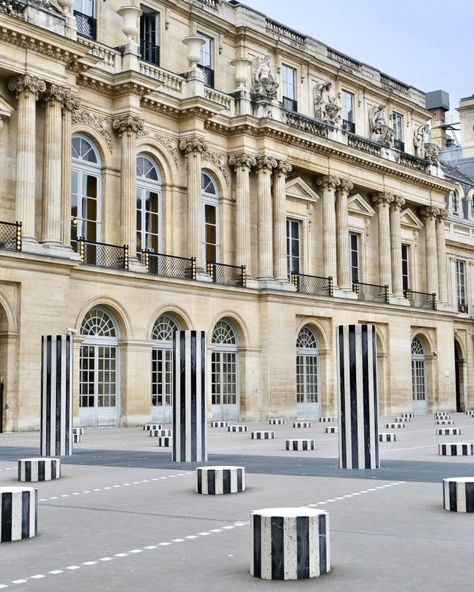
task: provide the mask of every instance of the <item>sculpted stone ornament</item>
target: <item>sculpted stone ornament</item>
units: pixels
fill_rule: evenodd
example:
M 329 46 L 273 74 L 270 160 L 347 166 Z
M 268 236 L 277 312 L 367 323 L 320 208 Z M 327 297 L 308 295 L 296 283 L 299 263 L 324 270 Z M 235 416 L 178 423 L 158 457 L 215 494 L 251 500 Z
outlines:
M 438 156 L 440 151 L 440 147 L 435 144 L 431 143 L 426 143 L 424 146 L 424 150 L 425 154 L 424 158 L 429 161 L 429 163 L 433 165 L 437 165 L 439 162 L 439 158 Z
M 317 83 L 314 88 L 313 94 L 314 110 L 314 117 L 326 123 L 328 123 L 336 126 L 341 118 L 340 112 L 341 108 L 337 105 L 335 97 L 330 96 L 329 92 L 332 86 L 331 82 L 328 81 L 323 83 Z
M 270 58 L 267 54 L 264 58 L 257 58 L 254 62 L 254 70 L 252 91 L 256 98 L 274 100 L 276 97 L 279 85 L 276 81 L 271 71 Z
M 47 102 L 52 102 L 56 101 L 62 103 L 65 98 L 66 88 L 62 86 L 52 83 L 47 85 L 47 90 L 42 94 L 42 99 Z
M 371 140 L 379 143 L 386 147 L 389 147 L 393 145 L 393 140 L 394 134 L 393 129 L 386 124 L 385 115 L 385 108 L 382 104 L 371 108 L 369 112 L 369 124 L 371 136 Z
M 394 209 L 399 209 L 399 210 L 405 205 L 406 201 L 403 197 L 398 195 L 394 195 L 393 197 L 393 201 L 391 203 L 391 208 Z
M 3 13 L 14 16 L 18 16 L 22 15 L 26 7 L 27 3 L 23 1 L 19 0 L 0 0 L 0 13 Z
M 180 150 L 185 152 L 186 156 L 192 153 L 198 153 L 202 154 L 208 151 L 208 146 L 204 139 L 197 136 L 192 137 L 184 138 L 180 140 L 179 146 Z
M 15 92 L 17 96 L 24 92 L 28 92 L 34 94 L 38 97 L 38 94 L 46 91 L 46 85 L 45 81 L 38 78 L 28 74 L 26 74 L 10 80 L 8 86 L 10 90 Z
M 387 193 L 381 192 L 379 193 L 375 193 L 371 196 L 373 203 L 377 205 L 388 206 L 392 204 L 394 200 L 394 195 L 390 193 Z
M 281 160 L 278 160 L 276 169 L 278 174 L 285 176 L 287 176 L 290 171 L 291 173 L 292 167 L 292 166 L 289 162 Z
M 124 115 L 113 120 L 112 127 L 117 131 L 120 137 L 125 131 L 129 135 L 133 133 L 138 134 L 139 131 L 143 130 L 144 126 L 144 121 L 135 115 Z
M 63 108 L 66 111 L 72 112 L 76 111 L 80 108 L 81 104 L 80 98 L 74 95 L 71 89 L 65 87 L 64 91 Z
M 328 175 L 317 179 L 317 185 L 322 187 L 325 189 L 336 189 L 340 186 L 341 180 L 337 177 L 333 175 Z
M 344 192 L 348 193 L 352 190 L 354 186 L 352 182 L 350 180 L 344 179 L 340 179 L 340 182 L 337 188 L 339 193 L 340 192 Z
M 429 139 L 429 127 L 427 123 L 418 126 L 414 131 L 413 143 L 414 143 L 415 156 L 424 159 L 425 157 L 425 144 L 427 144 Z
M 84 110 L 80 111 L 74 110 L 72 113 L 72 123 L 90 127 L 97 131 L 104 139 L 110 152 L 112 152 L 112 125 L 111 118 L 90 111 Z
M 436 219 L 440 214 L 442 210 L 439 208 L 435 206 L 428 206 L 420 209 L 420 216 L 423 220 L 430 219 Z
M 237 154 L 229 157 L 229 165 L 234 167 L 235 170 L 239 169 L 250 169 L 256 165 L 256 157 L 250 154 L 242 153 L 241 154 Z
M 277 161 L 274 157 L 263 155 L 257 157 L 256 167 L 258 170 L 269 171 L 270 171 L 277 167 Z

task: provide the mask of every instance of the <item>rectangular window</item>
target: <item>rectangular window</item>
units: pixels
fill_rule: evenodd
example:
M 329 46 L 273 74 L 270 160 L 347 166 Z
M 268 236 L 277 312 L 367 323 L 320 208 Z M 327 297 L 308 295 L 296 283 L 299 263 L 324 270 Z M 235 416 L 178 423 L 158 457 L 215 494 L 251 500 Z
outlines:
M 343 128 L 351 133 L 355 133 L 355 117 L 354 110 L 355 98 L 353 93 L 343 90 L 342 89 L 341 98 L 341 104 L 343 123 Z
M 211 262 L 218 262 L 217 226 L 217 206 L 210 204 L 204 204 L 204 233 L 205 255 L 206 263 Z
M 200 50 L 200 58 L 198 65 L 203 74 L 204 82 L 205 86 L 212 88 L 214 88 L 214 61 L 213 57 L 214 45 L 214 40 L 208 36 L 200 32 L 196 34 L 203 38 L 204 42 Z
M 143 12 L 140 18 L 140 49 L 141 59 L 149 63 L 159 66 L 160 64 L 160 45 L 159 41 L 160 21 L 159 13 L 149 12 L 143 5 L 141 8 Z
M 402 244 L 401 249 L 402 271 L 402 283 L 404 292 L 410 289 L 410 269 L 409 271 L 410 263 L 410 247 L 406 244 Z
M 77 31 L 78 34 L 91 39 L 96 39 L 96 34 L 97 30 L 95 14 L 95 0 L 74 0 L 74 14 L 76 19 Z
M 297 111 L 296 82 L 296 69 L 282 64 L 281 70 L 282 90 L 282 94 L 283 104 L 286 110 L 295 112 Z
M 288 277 L 290 277 L 292 272 L 296 273 L 300 273 L 301 268 L 300 263 L 301 256 L 300 251 L 300 222 L 292 219 L 287 219 L 286 223 L 287 231 L 287 267 Z
M 460 260 L 456 260 L 456 272 L 457 294 L 457 298 L 458 308 L 459 312 L 467 312 L 466 285 L 466 266 L 465 261 Z
M 393 112 L 392 117 L 393 128 L 394 134 L 394 146 L 397 150 L 404 151 L 403 132 L 403 115 L 397 112 Z
M 360 281 L 360 234 L 349 232 L 349 247 L 350 253 L 349 252 L 350 269 L 351 279 L 352 283 Z

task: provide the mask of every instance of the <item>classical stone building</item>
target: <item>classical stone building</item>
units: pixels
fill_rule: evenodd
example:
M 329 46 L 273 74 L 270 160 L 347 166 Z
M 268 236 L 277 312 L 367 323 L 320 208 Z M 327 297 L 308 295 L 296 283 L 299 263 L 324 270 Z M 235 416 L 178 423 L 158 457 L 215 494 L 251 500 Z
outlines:
M 438 148 L 431 142 L 424 93 L 233 1 L 207 0 L 145 0 L 139 5 L 93 0 L 7 0 L 0 4 L 0 305 L 0 370 L 4 384 L 4 427 L 9 430 L 33 429 L 39 425 L 40 337 L 75 328 L 74 410 L 77 423 L 88 425 L 127 425 L 169 418 L 172 393 L 172 337 L 175 327 L 205 330 L 208 336 L 209 408 L 214 418 L 264 419 L 268 416 L 312 417 L 336 412 L 336 326 L 349 323 L 375 323 L 377 330 L 381 411 L 467 409 L 473 376 L 472 275 L 472 236 L 446 235 L 445 198 L 456 189 L 438 164 Z M 451 260 L 465 260 L 465 308 L 461 306 Z

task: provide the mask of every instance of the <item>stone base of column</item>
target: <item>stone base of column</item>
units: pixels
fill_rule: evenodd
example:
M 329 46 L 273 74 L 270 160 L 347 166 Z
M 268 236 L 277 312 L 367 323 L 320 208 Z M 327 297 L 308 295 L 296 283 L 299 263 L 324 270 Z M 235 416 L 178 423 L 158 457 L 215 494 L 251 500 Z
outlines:
M 63 245 L 62 243 L 45 241 L 41 243 L 42 253 L 37 254 L 44 254 L 48 256 L 58 257 L 76 261 L 80 261 L 80 255 L 69 246 Z M 22 250 L 26 250 L 23 246 L 22 244 Z
M 357 294 L 349 288 L 334 287 L 333 290 L 333 296 L 336 297 L 348 299 L 357 300 L 358 298 Z
M 246 287 L 249 288 L 254 289 L 258 289 L 259 287 L 259 283 L 256 279 L 247 277 L 246 275 Z
M 453 311 L 453 307 L 450 303 L 446 302 L 437 302 L 436 304 L 437 310 L 442 311 L 454 312 Z M 465 313 L 467 318 L 469 315 L 466 313 Z
M 204 269 L 198 268 L 196 270 L 196 280 L 202 282 L 212 283 L 212 279 L 207 273 Z
M 133 257 L 129 257 L 128 263 L 129 267 L 129 271 L 143 273 L 147 272 L 146 271 L 145 265 L 141 262 L 140 262 L 136 256 L 131 256 Z
M 410 306 L 410 301 L 403 296 L 401 295 L 395 295 L 393 294 L 389 296 L 389 304 L 393 304 L 403 306 Z
M 296 292 L 296 288 L 292 283 L 288 282 L 279 281 L 273 278 L 258 278 L 258 289 L 283 290 L 291 292 Z

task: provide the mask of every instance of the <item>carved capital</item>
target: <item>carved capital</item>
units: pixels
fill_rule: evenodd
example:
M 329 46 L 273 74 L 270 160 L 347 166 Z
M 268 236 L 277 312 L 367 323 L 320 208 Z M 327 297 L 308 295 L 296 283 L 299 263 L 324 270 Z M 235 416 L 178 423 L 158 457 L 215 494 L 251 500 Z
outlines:
M 448 217 L 448 211 L 447 213 L 446 209 L 440 209 L 438 214 L 437 217 L 437 221 L 440 223 L 444 224 Z
M 202 137 L 197 136 L 194 136 L 181 139 L 179 145 L 180 150 L 184 151 L 187 156 L 194 153 L 194 155 L 198 153 L 202 154 L 203 153 L 208 151 L 208 145 Z
M 116 130 L 119 136 L 122 136 L 123 132 L 130 136 L 132 133 L 136 134 L 144 129 L 144 121 L 135 115 L 128 114 L 115 118 L 112 123 L 112 127 Z
M 42 99 L 47 102 L 58 102 L 62 103 L 64 101 L 66 88 L 60 85 L 52 83 L 48 83 L 45 91 L 42 96 Z
M 322 187 L 324 189 L 330 189 L 334 190 L 338 188 L 341 182 L 339 178 L 333 175 L 326 175 L 326 176 L 318 178 L 317 181 L 317 185 Z
M 392 209 L 397 209 L 399 210 L 405 205 L 406 201 L 404 197 L 397 195 L 393 195 L 393 200 L 390 205 Z
M 379 193 L 375 193 L 371 195 L 372 200 L 374 204 L 384 206 L 389 206 L 393 203 L 394 197 L 394 195 L 390 193 L 385 192 L 381 192 Z
M 258 171 L 268 172 L 272 170 L 277 167 L 277 160 L 273 157 L 265 155 L 259 155 L 256 160 L 256 167 Z
M 229 158 L 229 164 L 234 167 L 236 171 L 239 169 L 243 170 L 246 169 L 250 169 L 256 165 L 256 159 L 253 155 L 246 153 L 240 153 L 242 154 L 231 155 Z
M 73 94 L 71 89 L 66 87 L 65 90 L 63 104 L 63 109 L 66 111 L 72 112 L 76 111 L 80 108 L 81 104 L 80 98 Z
M 343 192 L 348 193 L 352 190 L 354 186 L 352 182 L 350 180 L 344 179 L 340 179 L 340 182 L 337 188 L 337 191 L 341 193 Z
M 276 172 L 281 175 L 284 176 L 288 175 L 288 173 L 292 171 L 292 166 L 289 162 L 281 160 L 277 160 Z
M 420 217 L 425 221 L 429 220 L 430 219 L 436 219 L 438 215 L 439 217 L 440 212 L 440 208 L 433 206 L 428 206 L 420 209 Z
M 46 91 L 46 82 L 34 76 L 28 75 L 30 74 L 26 74 L 10 80 L 8 86 L 11 91 L 15 92 L 16 96 L 22 93 L 33 93 L 36 97 L 41 93 Z

